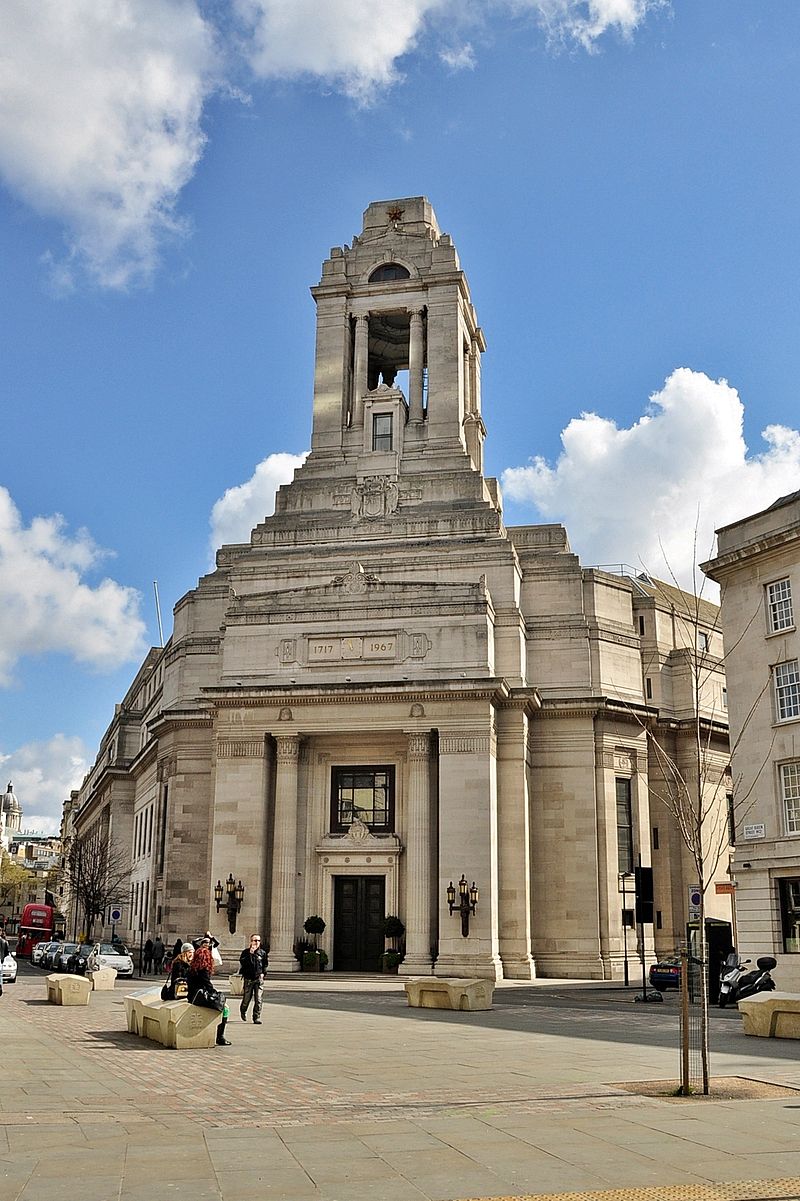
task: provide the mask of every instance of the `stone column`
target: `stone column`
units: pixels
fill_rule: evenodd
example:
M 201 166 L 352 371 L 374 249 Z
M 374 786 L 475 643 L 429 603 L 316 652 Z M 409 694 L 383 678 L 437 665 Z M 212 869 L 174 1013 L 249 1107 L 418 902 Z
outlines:
M 408 736 L 408 816 L 405 861 L 406 901 L 406 956 L 400 968 L 401 973 L 410 975 L 431 974 L 431 877 L 430 830 L 430 732 L 411 732 Z
M 354 427 L 363 425 L 364 410 L 363 405 L 363 399 L 367 390 L 369 319 L 367 314 L 356 316 L 354 360 L 353 383 L 353 403 L 352 407 L 353 417 L 352 423 Z
M 299 967 L 292 950 L 295 937 L 296 862 L 299 740 L 298 735 L 277 735 L 277 758 L 273 852 L 271 917 L 269 970 L 273 972 L 296 971 Z
M 410 319 L 409 365 L 409 405 L 410 411 L 409 418 L 410 422 L 423 422 L 423 376 L 424 354 L 423 314 L 421 309 L 411 310 Z

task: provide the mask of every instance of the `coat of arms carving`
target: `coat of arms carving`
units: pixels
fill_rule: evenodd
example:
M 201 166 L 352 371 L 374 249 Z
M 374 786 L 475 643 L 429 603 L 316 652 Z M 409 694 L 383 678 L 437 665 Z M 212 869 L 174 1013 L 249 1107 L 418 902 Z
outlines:
M 376 519 L 388 516 L 396 512 L 399 502 L 399 486 L 390 476 L 369 476 L 353 488 L 351 494 L 351 512 L 355 518 Z

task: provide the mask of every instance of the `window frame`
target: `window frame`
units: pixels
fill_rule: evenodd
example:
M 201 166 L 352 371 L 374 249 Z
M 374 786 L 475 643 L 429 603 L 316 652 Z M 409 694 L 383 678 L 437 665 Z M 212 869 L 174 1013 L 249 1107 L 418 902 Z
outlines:
M 773 665 L 773 680 L 776 722 L 783 723 L 800 719 L 800 660 L 792 658 Z M 779 679 L 779 674 L 792 671 L 792 677 L 781 683 Z M 785 703 L 786 711 L 781 711 Z
M 783 829 L 787 837 L 800 836 L 800 760 L 791 760 L 778 764 L 779 791 L 781 803 Z M 791 773 L 795 779 L 790 783 L 787 778 Z
M 629 874 L 633 873 L 635 852 L 634 837 L 632 782 L 630 777 L 615 776 L 615 799 L 618 875 Z M 625 821 L 620 823 L 620 808 L 623 804 Z M 620 836 L 621 831 L 626 832 L 627 836 L 623 841 Z M 624 793 L 621 797 L 621 785 Z
M 390 412 L 372 412 L 372 434 L 371 443 L 373 452 L 384 453 L 391 453 L 394 449 L 394 414 Z M 377 424 L 382 421 L 388 421 L 388 434 L 379 432 Z M 388 438 L 388 445 L 379 445 L 379 440 L 384 440 Z
M 387 778 L 386 823 L 364 822 L 370 831 L 377 834 L 395 832 L 395 764 L 347 764 L 331 766 L 329 825 L 331 833 L 348 833 L 354 819 L 345 823 L 341 819 L 340 790 L 339 780 L 347 774 L 356 775 L 372 774 L 373 778 L 378 775 L 385 774 Z M 373 780 L 373 798 L 375 790 L 374 778 Z M 375 811 L 373 799 L 373 816 Z
M 768 635 L 787 633 L 795 628 L 791 582 L 791 577 L 787 576 L 770 582 L 765 585 L 765 598 L 767 622 Z M 785 585 L 785 591 L 783 595 L 773 596 L 773 591 Z M 788 608 L 788 620 L 780 624 L 781 610 L 785 613 Z

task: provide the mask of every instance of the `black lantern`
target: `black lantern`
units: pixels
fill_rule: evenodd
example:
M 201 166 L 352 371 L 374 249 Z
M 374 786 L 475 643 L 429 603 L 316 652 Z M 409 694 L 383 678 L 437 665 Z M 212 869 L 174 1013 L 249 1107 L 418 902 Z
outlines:
M 214 889 L 214 894 L 217 912 L 224 907 L 227 913 L 229 929 L 233 935 L 236 931 L 237 918 L 242 906 L 245 888 L 240 879 L 237 885 L 233 875 L 229 874 L 224 886 L 219 879 Z
M 456 887 L 451 880 L 446 892 L 447 900 L 450 914 L 457 910 L 460 915 L 462 926 L 462 937 L 469 937 L 469 917 L 475 914 L 479 895 L 479 891 L 474 881 L 470 887 L 463 873 L 458 882 L 458 902 L 456 898 Z

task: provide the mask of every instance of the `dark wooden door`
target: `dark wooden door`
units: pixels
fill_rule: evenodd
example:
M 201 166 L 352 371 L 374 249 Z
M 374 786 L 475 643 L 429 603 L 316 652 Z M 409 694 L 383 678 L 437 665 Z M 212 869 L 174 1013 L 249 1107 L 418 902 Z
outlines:
M 380 971 L 380 957 L 384 949 L 384 937 L 382 931 L 385 901 L 385 878 L 381 876 L 343 876 L 334 878 L 334 915 L 333 970 L 357 972 Z

